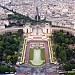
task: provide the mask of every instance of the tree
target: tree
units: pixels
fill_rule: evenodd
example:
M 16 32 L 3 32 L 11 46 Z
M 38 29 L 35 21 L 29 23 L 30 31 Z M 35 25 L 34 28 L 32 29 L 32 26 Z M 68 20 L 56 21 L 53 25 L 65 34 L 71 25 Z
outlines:
M 12 64 L 16 64 L 17 59 L 17 55 L 13 55 L 11 58 L 13 59 L 11 60 Z
M 17 32 L 18 36 L 22 36 L 23 32 L 23 29 L 19 29 Z
M 0 35 L 0 42 L 2 39 L 2 35 Z
M 70 71 L 71 70 L 71 66 L 69 64 L 65 64 L 63 67 L 66 71 Z
M 65 38 L 65 44 L 69 44 L 69 38 Z
M 3 65 L 1 65 L 0 68 L 0 73 L 5 73 L 7 70 L 7 66 Z
M 15 72 L 15 68 L 14 67 L 10 67 L 10 72 Z
M 0 46 L 3 46 L 4 42 L 2 41 L 0 41 Z
M 67 32 L 68 33 L 65 33 L 61 31 L 59 32 L 55 32 L 53 38 L 54 36 L 54 41 L 56 48 L 55 46 L 56 50 L 56 54 L 58 59 L 58 62 L 63 63 L 64 65 L 65 63 L 64 68 L 66 70 L 73 70 L 71 69 L 75 68 L 75 64 L 74 66 L 75 60 L 74 61 L 75 57 L 75 49 L 69 48 L 70 43 L 72 45 L 74 45 L 75 43 L 75 36 L 74 36 L 71 34 Z M 70 63 L 69 64 L 65 64 L 66 63 Z M 73 60 L 72 62 L 70 61 Z
M 58 57 L 64 62 L 66 62 L 67 59 L 66 50 L 61 50 L 59 54 L 58 52 Z
M 13 52 L 10 50 L 6 50 L 3 52 L 7 55 L 12 55 Z
M 10 59 L 11 61 L 11 56 L 9 54 L 7 57 L 7 61 L 10 62 L 11 62 Z
M 4 51 L 0 50 L 0 57 L 3 56 L 3 52 Z
M 4 73 L 3 74 L 6 72 L 15 72 L 15 68 L 14 67 L 10 67 L 10 66 L 4 64 L 0 64 L 0 73 Z
M 18 32 L 14 33 L 9 32 L 0 36 L 1 37 L 0 42 L 0 61 L 11 62 L 13 63 L 11 64 L 15 64 L 17 60 L 18 57 L 17 56 L 19 46 L 20 42 L 21 39 L 22 41 L 21 37 L 23 37 L 21 35 L 23 34 L 23 30 L 19 30 Z
M 72 64 L 68 63 L 70 64 L 66 64 L 62 67 L 67 71 L 72 71 L 70 70 L 75 69 L 75 64 Z

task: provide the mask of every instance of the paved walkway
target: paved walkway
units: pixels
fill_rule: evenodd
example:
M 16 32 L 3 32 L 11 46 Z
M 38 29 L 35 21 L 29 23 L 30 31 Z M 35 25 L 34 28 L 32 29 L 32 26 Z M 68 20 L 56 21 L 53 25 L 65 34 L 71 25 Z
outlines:
M 46 64 L 49 63 L 49 53 L 48 42 L 45 42 L 45 52 L 46 60 Z
M 26 56 L 25 63 L 28 64 L 29 60 L 29 54 L 30 48 L 30 44 L 31 43 L 27 42 L 26 51 Z

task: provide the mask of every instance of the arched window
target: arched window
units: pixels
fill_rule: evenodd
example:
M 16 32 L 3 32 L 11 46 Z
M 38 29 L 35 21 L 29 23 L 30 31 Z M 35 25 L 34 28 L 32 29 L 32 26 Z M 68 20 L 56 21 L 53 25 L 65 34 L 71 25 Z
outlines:
M 48 30 L 47 28 L 47 32 L 48 34 Z
M 27 32 L 28 34 L 28 30 L 27 28 Z

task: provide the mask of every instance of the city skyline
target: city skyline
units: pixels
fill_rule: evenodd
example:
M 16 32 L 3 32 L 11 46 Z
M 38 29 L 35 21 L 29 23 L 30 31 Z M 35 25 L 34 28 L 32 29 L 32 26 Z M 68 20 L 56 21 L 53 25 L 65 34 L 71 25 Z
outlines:
M 74 75 L 75 73 L 75 1 L 73 0 L 34 0 L 0 0 L 0 75 L 5 74 L 22 75 L 63 75 L 70 75 L 68 74 Z

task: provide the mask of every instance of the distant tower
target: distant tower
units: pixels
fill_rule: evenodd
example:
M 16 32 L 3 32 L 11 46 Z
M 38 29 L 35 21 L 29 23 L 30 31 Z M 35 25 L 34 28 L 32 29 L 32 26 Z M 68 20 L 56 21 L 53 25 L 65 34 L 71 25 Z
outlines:
M 37 8 L 36 6 L 36 11 L 38 17 L 39 15 L 38 6 Z
M 44 16 L 45 21 L 46 20 L 47 14 L 47 10 Z
M 36 7 L 36 19 L 38 22 L 39 18 L 39 14 L 38 7 Z

